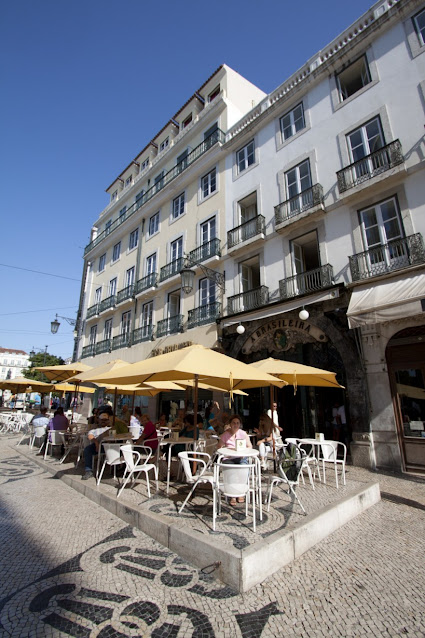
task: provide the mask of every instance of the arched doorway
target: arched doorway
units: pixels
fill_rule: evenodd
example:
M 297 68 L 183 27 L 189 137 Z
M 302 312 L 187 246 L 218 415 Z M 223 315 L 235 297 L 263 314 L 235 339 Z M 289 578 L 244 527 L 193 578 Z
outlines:
M 404 468 L 407 472 L 420 473 L 425 473 L 425 326 L 418 326 L 403 330 L 392 337 L 388 343 L 386 351 L 386 356 L 397 430 Z

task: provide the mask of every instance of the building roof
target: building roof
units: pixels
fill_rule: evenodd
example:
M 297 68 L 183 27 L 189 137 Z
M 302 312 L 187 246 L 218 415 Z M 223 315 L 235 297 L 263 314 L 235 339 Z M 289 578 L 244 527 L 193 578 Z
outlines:
M 7 353 L 12 354 L 27 355 L 27 353 L 25 351 L 17 349 L 10 348 L 6 348 L 0 347 L 0 354 L 5 354 Z

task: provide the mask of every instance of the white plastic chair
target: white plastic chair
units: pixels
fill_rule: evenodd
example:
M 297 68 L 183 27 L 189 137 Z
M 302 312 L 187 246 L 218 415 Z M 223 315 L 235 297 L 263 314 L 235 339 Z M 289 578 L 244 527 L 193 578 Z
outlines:
M 131 478 L 134 483 L 142 472 L 146 475 L 148 498 L 151 498 L 149 478 L 149 472 L 153 469 L 155 477 L 157 491 L 158 489 L 158 470 L 155 464 L 147 463 L 152 455 L 152 449 L 149 447 L 141 446 L 137 446 L 143 453 L 144 458 L 142 457 L 142 453 L 134 449 L 131 444 L 121 446 L 121 452 L 123 456 L 126 467 L 123 478 L 123 483 L 117 494 L 117 499 Z
M 208 453 L 198 452 L 180 452 L 178 455 L 185 475 L 186 481 L 192 487 L 183 503 L 177 512 L 180 514 L 188 502 L 198 484 L 202 483 L 203 484 L 209 483 L 214 490 L 214 473 L 207 468 L 211 458 Z M 196 463 L 199 473 L 193 474 L 192 473 L 191 463 Z
M 221 510 L 221 494 L 228 498 L 234 498 L 245 497 L 245 513 L 248 517 L 248 507 L 252 495 L 252 507 L 253 531 L 256 532 L 256 517 L 255 512 L 256 490 L 254 472 L 255 464 L 232 464 L 225 462 L 217 462 L 214 466 L 213 530 L 215 531 L 216 516 L 220 514 Z
M 345 473 L 345 469 L 347 450 L 345 444 L 339 441 L 335 441 L 328 441 L 320 443 L 321 451 L 321 457 L 323 473 L 323 480 L 326 485 L 326 464 L 330 464 L 334 466 L 335 474 L 336 488 L 339 489 L 338 476 L 338 466 L 341 466 L 341 473 L 343 480 L 343 484 L 346 485 Z M 339 450 L 342 449 L 342 458 L 338 458 Z
M 306 512 L 295 491 L 295 487 L 299 485 L 299 478 L 302 473 L 303 466 L 306 455 L 304 451 L 300 447 L 293 443 L 289 443 L 283 448 L 278 468 L 279 476 L 273 476 L 269 478 L 269 492 L 267 502 L 267 510 L 269 512 L 272 495 L 273 487 L 284 483 L 288 488 L 288 494 L 292 494 L 306 516 Z
M 29 443 L 30 449 L 33 449 L 34 445 L 36 439 L 42 439 L 42 444 L 39 449 L 40 453 L 43 447 L 44 447 L 45 441 L 46 430 L 46 426 L 33 426 L 31 436 L 30 434 L 30 439 Z
M 99 485 L 103 475 L 104 470 L 106 465 L 113 467 L 114 474 L 114 478 L 116 481 L 116 467 L 125 463 L 121 453 L 121 444 L 105 443 L 103 444 L 104 454 L 104 461 L 97 480 L 97 485 Z
M 48 454 L 49 446 L 51 447 L 61 445 L 65 446 L 65 438 L 63 432 L 56 430 L 50 430 L 48 434 L 45 450 L 44 459 L 46 459 Z

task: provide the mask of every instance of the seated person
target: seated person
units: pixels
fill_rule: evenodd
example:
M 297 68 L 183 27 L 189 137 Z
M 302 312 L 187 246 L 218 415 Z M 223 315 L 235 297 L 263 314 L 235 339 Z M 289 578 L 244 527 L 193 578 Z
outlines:
M 168 428 L 168 421 L 167 417 L 165 413 L 162 413 L 159 418 L 158 422 L 156 423 L 156 427 L 159 428 Z
M 267 456 L 268 452 L 273 451 L 273 438 L 274 426 L 272 419 L 266 414 L 261 414 L 259 421 L 259 427 L 254 429 L 254 431 L 257 435 L 257 446 L 259 450 L 259 458 L 262 469 L 267 469 Z
M 249 437 L 246 432 L 242 428 L 242 418 L 238 415 L 233 415 L 230 420 L 229 428 L 220 436 L 220 446 L 236 450 L 236 440 L 244 440 L 247 448 L 253 448 Z M 238 458 L 231 457 L 222 462 L 224 463 L 237 464 L 248 464 L 248 457 L 236 457 Z M 231 506 L 236 504 L 236 498 L 231 498 L 229 502 Z M 238 497 L 237 501 L 242 504 L 246 499 L 243 497 Z
M 107 412 L 101 412 L 99 415 L 99 427 L 91 430 L 88 433 L 89 444 L 84 449 L 85 472 L 81 480 L 87 480 L 93 476 L 92 465 L 93 467 L 93 456 L 99 453 L 99 449 L 101 444 L 101 440 L 106 436 L 111 427 L 111 415 Z
M 69 422 L 68 418 L 64 415 L 64 411 L 62 407 L 58 407 L 54 414 L 53 418 L 50 420 L 49 425 L 50 430 L 54 430 L 65 431 L 69 428 Z
M 172 424 L 173 429 L 180 430 L 184 428 L 184 423 L 185 413 L 184 409 L 179 409 L 178 408 L 176 417 L 173 423 Z
M 124 424 L 128 426 L 130 422 L 130 417 L 131 415 L 127 405 L 125 403 L 122 407 L 121 415 L 120 419 Z
M 97 425 L 98 423 L 98 408 L 93 408 L 92 415 L 88 418 L 87 423 L 90 425 Z
M 229 421 L 230 417 L 228 413 L 224 411 L 222 413 L 219 409 L 215 414 L 214 418 L 211 419 L 210 422 L 215 432 L 220 435 L 227 429 L 229 425 Z
M 199 439 L 199 427 L 194 426 L 194 414 L 187 414 L 183 420 L 183 429 L 179 433 L 179 438 L 184 437 L 195 439 Z M 177 456 L 179 452 L 185 451 L 187 445 L 183 444 L 172 445 L 172 455 Z M 203 422 L 201 415 L 197 415 L 197 421 Z
M 154 451 L 156 451 L 158 447 L 158 436 L 157 431 L 155 426 L 152 422 L 147 414 L 143 414 L 141 417 L 141 424 L 143 428 L 143 431 L 141 435 L 134 443 L 134 445 L 144 445 L 151 448 Z
M 39 413 L 34 416 L 31 420 L 30 424 L 34 427 L 43 427 L 46 429 L 49 423 L 49 419 L 46 415 L 47 411 L 47 407 L 41 406 L 43 407 L 40 407 Z

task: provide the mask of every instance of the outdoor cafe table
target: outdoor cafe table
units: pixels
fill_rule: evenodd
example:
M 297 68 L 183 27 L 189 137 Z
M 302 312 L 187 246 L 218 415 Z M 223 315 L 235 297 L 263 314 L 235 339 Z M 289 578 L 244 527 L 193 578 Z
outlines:
M 222 460 L 221 457 L 232 458 L 236 458 L 247 457 L 254 460 L 254 473 L 256 489 L 259 506 L 260 520 L 262 520 L 262 504 L 261 481 L 261 468 L 258 457 L 259 457 L 259 450 L 252 448 L 237 449 L 223 447 L 216 450 L 218 461 Z
M 310 445 L 312 446 L 314 457 L 317 460 L 319 479 L 321 482 L 321 478 L 319 465 L 320 459 L 321 461 L 322 444 L 328 444 L 332 442 L 328 440 L 321 440 L 310 438 L 303 438 L 298 440 L 299 444 Z

